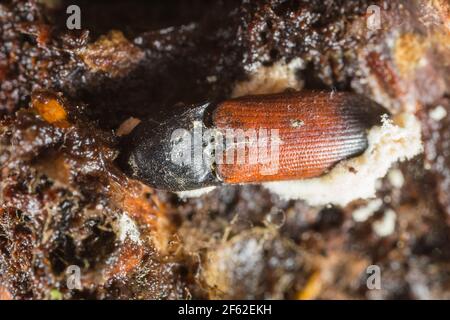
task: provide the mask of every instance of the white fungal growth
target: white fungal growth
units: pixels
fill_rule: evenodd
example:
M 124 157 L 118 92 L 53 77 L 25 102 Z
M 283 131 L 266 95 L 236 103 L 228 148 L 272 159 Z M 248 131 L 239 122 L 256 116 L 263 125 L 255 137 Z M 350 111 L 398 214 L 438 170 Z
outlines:
M 235 86 L 231 97 L 237 97 L 252 94 L 257 94 L 278 93 L 283 91 L 287 88 L 292 88 L 298 90 L 302 89 L 303 85 L 303 81 L 296 75 L 297 71 L 304 68 L 304 62 L 299 57 L 287 63 L 283 60 L 280 61 L 271 66 L 263 66 L 256 69 L 250 76 L 250 80 L 246 81 L 240 82 Z
M 396 212 L 391 209 L 387 209 L 389 210 L 386 210 L 383 217 L 379 220 L 375 222 L 374 222 L 372 227 L 374 232 L 379 236 L 381 237 L 385 237 L 390 235 L 395 231 L 396 217 Z
M 125 213 L 121 216 L 119 223 L 119 239 L 122 243 L 123 242 L 128 238 L 132 241 L 136 243 L 141 244 L 140 233 L 134 221 Z
M 447 112 L 445 108 L 443 106 L 439 105 L 429 112 L 429 116 L 434 120 L 436 121 L 440 121 L 446 117 L 447 116 Z
M 384 202 L 380 199 L 375 199 L 367 203 L 367 205 L 366 205 L 355 210 L 354 210 L 352 215 L 353 219 L 357 222 L 363 222 L 365 221 L 373 215 L 376 211 L 380 209 L 383 203 Z
M 192 190 L 177 192 L 177 194 L 179 197 L 184 199 L 187 198 L 199 197 L 212 191 L 217 187 L 213 186 L 212 187 L 208 187 Z
M 394 170 L 390 170 L 388 174 L 388 179 L 392 186 L 399 189 L 400 187 L 401 189 L 404 184 L 404 177 L 401 171 L 402 170 L 396 169 L 392 169 Z

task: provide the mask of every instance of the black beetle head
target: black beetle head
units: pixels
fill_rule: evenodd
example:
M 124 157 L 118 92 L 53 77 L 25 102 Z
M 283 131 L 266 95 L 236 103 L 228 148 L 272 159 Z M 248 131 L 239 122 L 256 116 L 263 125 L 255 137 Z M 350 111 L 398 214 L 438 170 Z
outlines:
M 207 129 L 204 123 L 205 111 L 209 104 L 188 108 L 175 115 L 165 116 L 162 122 L 155 125 L 154 121 L 142 121 L 124 141 L 124 147 L 120 157 L 119 162 L 127 174 L 157 189 L 161 189 L 175 192 L 196 189 L 220 184 L 214 173 L 214 168 L 203 159 L 203 145 L 201 132 Z

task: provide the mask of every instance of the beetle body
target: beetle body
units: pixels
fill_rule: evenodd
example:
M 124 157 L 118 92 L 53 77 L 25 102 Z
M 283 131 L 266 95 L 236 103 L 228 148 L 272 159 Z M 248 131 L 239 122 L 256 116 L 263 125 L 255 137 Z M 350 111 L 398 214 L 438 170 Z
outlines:
M 182 112 L 168 117 L 158 125 L 144 121 L 134 130 L 128 139 L 124 160 L 129 173 L 134 177 L 156 188 L 174 191 L 190 190 L 224 183 L 233 184 L 305 179 L 319 176 L 324 174 L 340 161 L 359 155 L 367 148 L 367 130 L 378 123 L 385 110 L 370 100 L 356 94 L 303 91 L 277 94 L 250 96 L 227 100 L 220 103 L 208 103 L 187 108 Z

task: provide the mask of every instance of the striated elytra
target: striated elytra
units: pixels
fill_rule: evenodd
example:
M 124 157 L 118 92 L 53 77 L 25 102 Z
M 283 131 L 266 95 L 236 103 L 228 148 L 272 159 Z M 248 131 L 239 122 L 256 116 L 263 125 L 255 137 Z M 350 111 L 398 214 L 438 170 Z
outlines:
M 127 138 L 121 157 L 121 164 L 129 175 L 155 188 L 172 191 L 182 191 L 223 184 L 258 183 L 267 181 L 294 180 L 316 177 L 324 174 L 340 161 L 360 155 L 368 147 L 367 130 L 380 123 L 380 117 L 388 112 L 374 102 L 360 95 L 342 92 L 326 92 L 303 91 L 275 94 L 248 96 L 228 100 L 218 103 L 208 103 L 184 108 L 181 112 L 164 117 L 159 124 L 155 125 L 154 120 L 141 122 Z

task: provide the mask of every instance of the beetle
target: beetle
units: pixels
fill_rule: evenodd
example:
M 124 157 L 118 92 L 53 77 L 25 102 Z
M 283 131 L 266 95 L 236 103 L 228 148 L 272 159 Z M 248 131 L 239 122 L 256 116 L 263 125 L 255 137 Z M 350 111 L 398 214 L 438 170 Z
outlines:
M 125 171 L 132 177 L 138 179 L 155 188 L 177 192 L 224 184 L 259 183 L 269 181 L 308 179 L 326 174 L 338 162 L 362 154 L 368 146 L 367 130 L 380 123 L 381 116 L 388 112 L 375 102 L 361 95 L 345 92 L 303 91 L 298 92 L 288 91 L 283 93 L 245 96 L 218 102 L 208 102 L 186 107 L 179 112 L 163 117 L 157 126 L 152 119 L 143 121 L 127 136 L 120 162 Z

